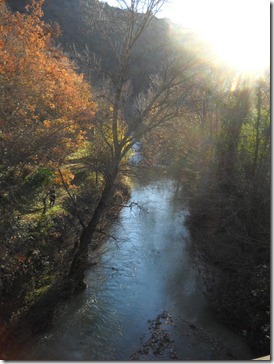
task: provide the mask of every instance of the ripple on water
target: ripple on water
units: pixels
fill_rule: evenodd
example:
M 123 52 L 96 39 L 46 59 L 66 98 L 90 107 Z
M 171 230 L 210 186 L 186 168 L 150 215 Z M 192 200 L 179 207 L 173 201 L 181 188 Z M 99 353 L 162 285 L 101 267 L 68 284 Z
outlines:
M 104 254 L 98 256 L 99 264 L 87 273 L 88 289 L 72 300 L 62 318 L 57 321 L 47 338 L 37 338 L 26 345 L 18 354 L 19 359 L 49 360 L 129 360 L 132 354 L 137 351 L 140 344 L 140 338 L 148 332 L 147 320 L 154 319 L 164 308 L 170 313 L 175 323 L 170 330 L 176 345 L 181 360 L 231 359 L 230 354 L 238 359 L 246 359 L 251 354 L 240 336 L 236 335 L 218 322 L 203 296 L 201 284 L 196 267 L 194 266 L 190 241 L 186 228 L 182 225 L 188 212 L 180 208 L 173 197 L 176 187 L 171 179 L 161 179 L 145 186 L 137 185 L 133 188 L 131 201 L 138 203 L 146 212 L 135 205 L 132 209 L 124 208 L 121 212 L 119 222 L 113 228 L 112 234 L 116 236 L 117 241 L 109 240 L 102 249 Z

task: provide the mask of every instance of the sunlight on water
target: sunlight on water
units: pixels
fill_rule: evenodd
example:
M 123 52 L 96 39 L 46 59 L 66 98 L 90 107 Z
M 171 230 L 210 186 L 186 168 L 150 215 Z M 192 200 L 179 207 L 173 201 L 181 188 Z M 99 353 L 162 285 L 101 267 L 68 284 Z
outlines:
M 87 272 L 88 289 L 71 300 L 63 317 L 59 319 L 50 333 L 36 338 L 17 353 L 18 359 L 51 360 L 129 360 L 131 356 L 140 346 L 140 339 L 148 333 L 148 320 L 154 319 L 162 310 L 167 310 L 177 324 L 170 328 L 180 359 L 196 359 L 227 358 L 231 355 L 237 358 L 249 358 L 250 354 L 242 339 L 217 322 L 202 293 L 202 289 L 197 270 L 193 263 L 192 246 L 186 229 L 183 224 L 188 211 L 181 209 L 174 199 L 175 184 L 170 179 L 163 179 L 144 185 L 134 184 L 131 201 L 138 203 L 131 208 L 125 208 L 121 211 L 119 223 L 114 226 L 112 232 L 118 240 L 114 242 L 110 239 L 103 247 L 104 254 L 99 255 L 100 264 Z

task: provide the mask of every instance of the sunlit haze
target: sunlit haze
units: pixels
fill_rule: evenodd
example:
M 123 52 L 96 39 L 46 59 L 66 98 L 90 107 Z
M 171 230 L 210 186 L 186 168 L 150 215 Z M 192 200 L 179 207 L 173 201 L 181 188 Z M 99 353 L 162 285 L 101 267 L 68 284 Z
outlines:
M 263 0 L 249 1 L 251 0 L 232 0 L 228 1 L 208 0 L 198 0 L 194 1 L 186 0 L 170 0 L 165 11 L 161 15 L 169 18 L 173 21 L 196 31 L 206 40 L 212 44 L 221 60 L 243 72 L 260 72 L 270 64 L 270 2 Z
M 237 72 L 258 74 L 265 70 L 270 64 L 270 2 L 263 0 L 232 0 L 228 1 L 218 0 L 169 0 L 161 12 L 156 16 L 168 18 L 174 22 L 194 31 L 212 46 L 216 56 L 216 60 L 226 65 L 235 68 Z M 109 5 L 117 5 L 116 0 L 109 0 Z

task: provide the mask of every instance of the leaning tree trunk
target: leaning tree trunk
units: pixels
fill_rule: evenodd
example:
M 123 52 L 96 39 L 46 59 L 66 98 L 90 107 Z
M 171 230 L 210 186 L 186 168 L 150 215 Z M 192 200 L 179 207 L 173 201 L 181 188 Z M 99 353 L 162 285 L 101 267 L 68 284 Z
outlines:
M 84 277 L 85 270 L 87 266 L 88 254 L 88 248 L 91 242 L 97 226 L 112 196 L 113 192 L 114 184 L 118 171 L 116 168 L 107 178 L 101 197 L 92 217 L 89 222 L 87 226 L 83 229 L 80 238 L 79 244 L 74 255 L 70 268 L 69 274 L 69 278 L 73 283 L 75 288 L 78 289 L 85 288 Z

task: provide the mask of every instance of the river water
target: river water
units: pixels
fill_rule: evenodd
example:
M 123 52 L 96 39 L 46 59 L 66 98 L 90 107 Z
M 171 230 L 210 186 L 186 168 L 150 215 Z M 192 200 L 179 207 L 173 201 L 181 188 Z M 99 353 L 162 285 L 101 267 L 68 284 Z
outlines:
M 146 360 L 170 360 L 170 353 L 176 352 L 176 357 L 181 360 L 239 360 L 250 359 L 251 355 L 243 337 L 239 336 L 217 321 L 202 292 L 201 280 L 194 262 L 192 245 L 184 224 L 187 211 L 174 197 L 176 185 L 172 179 L 162 178 L 146 183 L 134 182 L 131 199 L 128 203 L 131 207 L 122 208 L 118 222 L 113 226 L 112 233 L 116 240 L 110 238 L 98 253 L 97 264 L 88 271 L 86 277 L 88 288 L 83 292 L 72 299 L 63 315 L 55 323 L 54 327 L 48 332 L 35 337 L 12 355 L 16 360 L 90 360 L 129 360 L 150 337 L 149 320 L 154 320 L 164 309 L 172 318 L 174 324 L 164 326 L 173 341 L 161 355 L 149 353 L 140 358 Z

